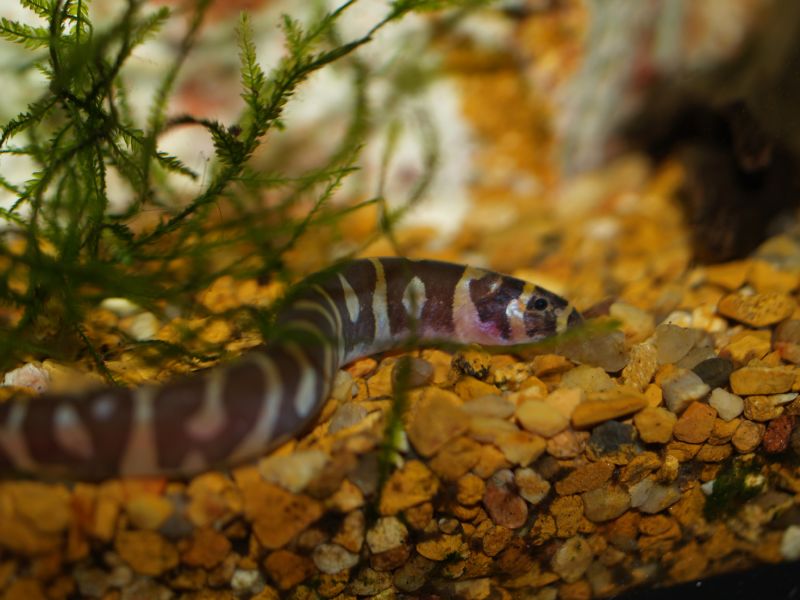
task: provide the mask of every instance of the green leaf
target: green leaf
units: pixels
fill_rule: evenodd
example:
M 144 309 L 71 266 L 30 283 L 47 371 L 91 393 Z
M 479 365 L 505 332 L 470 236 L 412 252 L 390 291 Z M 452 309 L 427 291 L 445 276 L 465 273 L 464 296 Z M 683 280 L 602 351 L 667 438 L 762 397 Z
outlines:
M 162 7 L 147 17 L 140 23 L 136 27 L 131 35 L 130 44 L 131 49 L 143 43 L 157 34 L 169 19 L 171 12 L 168 7 Z
M 392 18 L 398 18 L 409 12 L 421 12 L 460 8 L 474 8 L 482 6 L 487 6 L 496 0 L 394 0 L 391 4 L 391 10 Z
M 46 28 L 27 25 L 2 17 L 0 20 L 0 37 L 4 38 L 10 41 L 21 44 L 30 49 L 36 49 L 48 46 L 50 41 L 50 31 Z
M 53 10 L 55 2 L 52 0 L 19 0 L 20 4 L 24 7 L 34 12 L 39 16 L 43 18 L 49 18 Z
M 257 121 L 262 109 L 262 102 L 261 95 L 267 78 L 257 61 L 255 45 L 252 40 L 252 32 L 247 13 L 242 13 L 238 29 L 241 82 L 243 89 L 241 96 L 252 110 Z
M 162 151 L 157 151 L 155 157 L 159 165 L 167 171 L 179 174 L 188 177 L 194 181 L 198 181 L 200 177 L 196 172 L 191 169 L 176 157 L 167 153 Z

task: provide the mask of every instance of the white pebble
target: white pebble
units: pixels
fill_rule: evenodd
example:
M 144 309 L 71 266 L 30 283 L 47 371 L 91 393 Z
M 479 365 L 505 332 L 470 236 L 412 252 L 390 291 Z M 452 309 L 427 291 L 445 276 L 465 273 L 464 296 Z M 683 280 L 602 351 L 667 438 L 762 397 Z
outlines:
M 712 392 L 709 400 L 709 404 L 716 409 L 719 417 L 726 421 L 730 421 L 740 415 L 743 411 L 744 407 L 744 400 L 739 396 L 721 388 L 715 388 Z
M 337 573 L 355 566 L 359 560 L 359 556 L 336 544 L 325 543 L 320 545 L 315 548 L 312 554 L 312 559 L 317 568 L 324 573 L 331 574 Z
M 613 318 L 620 320 L 622 323 L 622 328 L 625 333 L 627 343 L 631 345 L 641 342 L 648 338 L 653 332 L 655 327 L 654 320 L 651 314 L 644 310 L 629 304 L 619 301 L 612 303 L 609 309 L 609 315 Z
M 728 326 L 726 320 L 716 315 L 715 311 L 716 307 L 702 306 L 692 310 L 692 326 L 696 328 L 712 333 L 719 333 L 725 331 Z
M 692 325 L 692 315 L 686 311 L 673 311 L 662 321 L 662 325 L 674 325 L 683 328 L 690 328 Z
M 482 396 L 468 400 L 463 404 L 462 409 L 469 414 L 478 417 L 489 417 L 505 419 L 514 414 L 515 410 L 515 406 L 505 398 L 492 394 Z
M 716 480 L 710 480 L 710 481 L 703 483 L 700 487 L 702 491 L 706 496 L 710 496 L 713 492 L 715 481 Z
M 236 569 L 231 580 L 231 586 L 234 591 L 239 592 L 256 592 L 260 591 L 264 584 L 262 577 L 258 570 L 254 569 Z
M 327 454 L 318 450 L 298 451 L 291 455 L 281 456 L 271 456 L 260 461 L 258 466 L 262 477 L 267 481 L 277 484 L 294 493 L 299 493 L 316 477 L 323 471 L 329 459 Z
M 3 382 L 3 385 L 8 386 L 31 388 L 38 393 L 43 393 L 49 388 L 50 382 L 50 374 L 41 366 L 34 363 L 28 363 L 5 374 Z
M 117 297 L 111 297 L 103 300 L 100 304 L 101 308 L 108 310 L 120 317 L 125 317 L 130 316 L 140 311 L 142 309 L 138 305 L 125 298 Z
M 575 536 L 566 540 L 555 553 L 551 561 L 551 567 L 565 582 L 570 583 L 574 582 L 580 579 L 592 563 L 594 554 L 590 545 L 582 536 Z
M 377 554 L 393 549 L 405 544 L 408 538 L 408 530 L 404 524 L 396 517 L 383 517 L 378 519 L 375 525 L 366 533 L 366 540 L 372 553 Z
M 128 329 L 128 333 L 138 341 L 148 340 L 153 338 L 157 332 L 160 326 L 157 317 L 152 313 L 146 312 L 135 316 Z
M 800 558 L 800 526 L 796 525 L 790 525 L 784 532 L 781 542 L 780 550 L 784 560 L 796 560 Z
M 346 371 L 340 370 L 335 374 L 330 397 L 333 399 L 341 403 L 349 402 L 353 397 L 357 391 L 357 387 L 354 383 L 352 375 Z
M 578 388 L 588 393 L 593 392 L 600 392 L 610 390 L 615 388 L 615 383 L 611 378 L 602 368 L 585 365 L 580 365 L 564 374 L 559 385 L 560 388 Z
M 681 497 L 680 489 L 676 484 L 666 485 L 654 484 L 649 491 L 648 495 L 644 502 L 639 507 L 640 512 L 648 514 L 655 514 L 667 508 L 678 501 Z
M 786 404 L 793 401 L 797 398 L 798 394 L 797 392 L 787 392 L 789 393 L 775 394 L 770 396 L 771 402 L 775 406 Z

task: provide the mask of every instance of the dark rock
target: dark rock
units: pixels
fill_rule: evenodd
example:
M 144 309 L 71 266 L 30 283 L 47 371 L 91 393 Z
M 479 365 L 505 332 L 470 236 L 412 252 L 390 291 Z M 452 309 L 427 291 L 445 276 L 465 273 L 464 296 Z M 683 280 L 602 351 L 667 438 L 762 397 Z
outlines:
M 491 363 L 490 362 L 491 357 L 487 352 L 472 350 L 465 350 L 454 355 L 451 363 L 453 368 L 460 373 L 473 377 L 480 380 L 484 380 L 489 377 Z
M 626 464 L 632 458 L 643 450 L 636 438 L 636 431 L 632 425 L 610 420 L 596 427 L 592 431 L 588 444 L 588 450 L 596 459 L 603 458 L 615 464 Z
M 733 364 L 731 360 L 718 357 L 703 360 L 692 369 L 710 388 L 723 387 L 728 383 L 730 375 L 733 370 Z

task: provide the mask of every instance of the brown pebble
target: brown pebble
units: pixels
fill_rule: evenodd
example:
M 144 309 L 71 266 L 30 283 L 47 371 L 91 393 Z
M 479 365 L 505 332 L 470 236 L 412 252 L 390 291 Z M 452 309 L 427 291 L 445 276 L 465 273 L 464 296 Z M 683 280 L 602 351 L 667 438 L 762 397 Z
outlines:
M 543 355 L 538 355 L 533 358 L 532 365 L 534 375 L 538 377 L 542 377 L 567 371 L 573 367 L 573 363 L 561 355 L 553 354 L 547 354 Z
M 576 494 L 593 490 L 601 486 L 609 480 L 615 469 L 614 465 L 605 461 L 597 461 L 599 462 L 589 463 L 577 468 L 555 484 L 555 489 L 558 494 L 562 496 Z
M 499 470 L 505 468 L 509 468 L 511 464 L 500 450 L 492 445 L 482 445 L 481 447 L 479 460 L 477 464 L 473 467 L 472 472 L 481 478 L 486 479 L 490 477 Z
M 135 571 L 143 575 L 158 576 L 178 565 L 179 557 L 177 549 L 161 535 L 152 531 L 144 530 L 140 531 L 123 531 L 118 534 L 115 541 L 115 549 L 122 559 Z
M 715 284 L 728 290 L 736 290 L 742 286 L 746 280 L 749 269 L 749 261 L 732 261 L 713 265 L 708 265 L 703 268 L 707 282 Z
M 519 528 L 526 522 L 528 514 L 528 508 L 526 502 L 518 495 L 504 486 L 500 486 L 490 481 L 487 485 L 483 499 L 483 503 L 487 510 L 493 522 L 498 525 L 513 529 Z
M 569 423 L 568 418 L 563 415 L 555 408 L 546 402 L 539 400 L 528 400 L 517 407 L 516 415 L 518 420 L 525 429 L 535 434 L 548 438 L 553 436 L 565 429 Z
M 173 505 L 167 498 L 153 493 L 143 493 L 137 495 L 125 502 L 124 507 L 125 511 L 135 528 L 140 529 L 158 530 L 173 512 Z
M 673 433 L 674 437 L 681 441 L 689 443 L 701 443 L 708 439 L 713 429 L 715 419 L 717 415 L 717 411 L 709 405 L 701 402 L 693 402 L 684 412 L 677 421 L 673 429 Z
M 415 405 L 407 427 L 407 432 L 409 440 L 420 455 L 427 458 L 435 453 L 451 440 L 463 434 L 468 430 L 470 417 L 460 408 L 461 400 L 457 395 L 434 387 L 429 387 L 424 390 L 420 399 Z
M 47 598 L 40 582 L 30 577 L 20 577 L 12 582 L 5 590 L 2 596 L 3 600 L 44 600 Z
M 470 472 L 459 478 L 456 484 L 456 499 L 461 504 L 469 506 L 478 503 L 482 498 L 485 491 L 485 484 L 483 480 Z
M 535 505 L 542 501 L 547 495 L 551 488 L 551 484 L 538 473 L 532 469 L 528 468 L 523 468 L 515 470 L 515 482 L 521 496 L 530 504 Z
M 730 441 L 733 435 L 741 422 L 741 419 L 737 418 L 727 421 L 720 418 L 715 419 L 715 420 L 711 435 L 709 436 L 708 443 L 718 445 L 724 444 Z
M 658 364 L 657 355 L 657 351 L 654 345 L 649 343 L 642 343 L 632 347 L 630 353 L 630 359 L 628 365 L 622 370 L 622 380 L 625 384 L 630 386 L 639 391 L 643 391 L 651 381 L 657 369 Z
M 612 484 L 608 484 L 593 490 L 585 493 L 581 495 L 584 506 L 584 511 L 586 518 L 593 522 L 602 522 L 611 520 L 618 517 L 630 508 L 631 502 L 631 496 L 625 489 L 620 486 Z
M 484 553 L 493 557 L 500 553 L 508 544 L 514 534 L 511 529 L 501 526 L 493 526 L 484 535 L 481 541 Z
M 738 452 L 743 453 L 749 453 L 756 449 L 761 442 L 765 427 L 763 424 L 757 423 L 744 419 L 732 437 L 732 443 Z
M 384 591 L 391 587 L 392 582 L 391 573 L 377 571 L 369 567 L 363 567 L 358 573 L 348 586 L 349 593 L 355 595 L 373 597 Z M 310 598 L 314 596 L 309 594 Z
M 376 554 L 370 555 L 370 566 L 377 571 L 392 571 L 398 568 L 407 562 L 411 554 L 412 549 L 410 545 L 404 545 Z M 353 563 L 351 567 L 358 563 L 359 557 L 355 554 L 352 559 Z
M 783 413 L 784 408 L 774 403 L 773 397 L 761 395 L 747 397 L 744 402 L 744 414 L 749 420 L 762 422 L 769 421 L 778 417 Z
M 787 392 L 791 389 L 795 379 L 795 368 L 786 366 L 781 367 L 747 366 L 734 371 L 730 375 L 731 390 L 737 395 L 776 394 Z
M 354 510 L 345 517 L 335 535 L 331 541 L 354 553 L 359 553 L 364 543 L 366 524 L 366 519 L 363 511 L 358 510 Z
M 461 534 L 452 535 L 442 534 L 433 538 L 421 542 L 416 545 L 416 549 L 418 553 L 429 560 L 437 561 L 442 561 L 448 559 L 452 559 L 454 555 L 467 555 L 468 547 Z
M 719 302 L 717 309 L 720 314 L 756 328 L 763 327 L 777 323 L 791 316 L 796 306 L 796 302 L 789 296 L 783 293 L 769 292 L 768 293 L 747 295 L 736 293 L 723 297 Z
M 750 261 L 750 269 L 748 275 L 748 280 L 758 292 L 762 293 L 771 292 L 777 292 L 788 293 L 796 289 L 800 281 L 797 271 L 793 270 L 784 270 L 765 260 L 759 260 L 755 259 Z
M 393 582 L 401 591 L 408 593 L 415 592 L 424 586 L 428 579 L 428 574 L 435 568 L 436 563 L 419 555 L 415 555 L 394 573 Z
M 762 330 L 746 330 L 736 334 L 731 337 L 729 342 L 721 349 L 720 356 L 728 358 L 738 364 L 747 364 L 750 360 L 763 358 L 771 349 L 770 332 Z
M 466 436 L 461 436 L 448 442 L 434 457 L 429 463 L 430 468 L 445 481 L 454 481 L 465 474 L 477 464 L 480 458 L 481 445 Z
M 647 406 L 647 401 L 643 396 L 631 393 L 624 393 L 612 392 L 606 397 L 599 398 L 604 392 L 592 394 L 589 399 L 576 407 L 572 415 L 572 426 L 578 429 L 589 428 L 606 421 L 628 416 L 641 410 Z
M 546 441 L 540 436 L 524 431 L 519 430 L 502 434 L 494 440 L 494 444 L 498 447 L 509 462 L 522 466 L 526 466 L 540 457 L 544 452 L 550 440 Z
M 439 482 L 435 476 L 421 461 L 412 460 L 407 462 L 404 466 L 393 473 L 386 482 L 381 494 L 379 508 L 381 515 L 393 515 L 405 509 L 422 503 L 433 497 L 439 488 Z
M 676 440 L 669 443 L 666 448 L 667 454 L 675 457 L 681 463 L 691 460 L 695 457 L 701 448 L 701 444 L 694 444 L 678 441 Z
M 569 583 L 562 583 L 558 588 L 558 598 L 561 600 L 590 600 L 593 596 L 592 585 L 587 581 L 582 579 Z
M 460 397 L 466 400 L 478 398 L 489 395 L 495 395 L 500 392 L 497 387 L 473 377 L 464 376 L 454 385 L 454 392 Z
M 704 444 L 696 456 L 696 461 L 705 462 L 718 463 L 725 460 L 730 457 L 733 452 L 731 444 L 714 445 L 708 444 Z
M 635 415 L 633 421 L 641 439 L 647 443 L 657 443 L 664 444 L 670 441 L 672 438 L 673 429 L 677 420 L 675 414 L 661 407 L 647 407 Z
M 424 503 L 405 509 L 402 513 L 405 522 L 412 528 L 419 531 L 425 530 L 431 523 L 433 517 L 434 509 L 431 502 L 424 502 Z
M 789 442 L 795 423 L 796 416 L 791 415 L 782 415 L 777 418 L 769 422 L 762 441 L 765 452 L 770 453 L 779 453 L 784 451 L 788 448 Z
M 557 535 L 559 537 L 571 537 L 578 533 L 581 527 L 583 519 L 583 503 L 580 496 L 576 495 L 570 496 L 562 496 L 555 499 L 550 506 L 550 512 L 555 520 Z
M 644 452 L 635 457 L 626 465 L 620 469 L 619 478 L 619 483 L 626 486 L 630 486 L 636 484 L 652 472 L 659 469 L 663 463 L 655 452 Z
M 263 563 L 266 572 L 280 589 L 285 590 L 291 588 L 310 577 L 316 572 L 316 568 L 311 559 L 297 554 L 287 550 L 282 549 L 271 553 L 267 556 Z
M 206 527 L 195 531 L 191 538 L 189 548 L 182 554 L 182 562 L 190 566 L 197 567 L 202 567 L 208 570 L 213 568 L 222 562 L 228 554 L 231 548 L 231 544 L 225 536 L 210 527 Z
M 288 543 L 291 539 L 320 517 L 323 513 L 323 507 L 321 503 L 307 496 L 300 494 L 293 494 L 274 484 L 263 481 L 257 471 L 253 472 L 241 470 L 235 474 L 243 495 L 245 515 L 253 522 L 253 530 L 263 546 L 269 549 L 277 549 Z

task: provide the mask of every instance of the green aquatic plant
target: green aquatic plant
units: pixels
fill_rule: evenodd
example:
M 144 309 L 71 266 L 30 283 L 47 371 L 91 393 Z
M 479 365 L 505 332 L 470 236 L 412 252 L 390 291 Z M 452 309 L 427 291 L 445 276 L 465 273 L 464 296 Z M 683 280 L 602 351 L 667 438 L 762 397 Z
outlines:
M 87 331 L 87 312 L 105 297 L 123 297 L 160 316 L 193 303 L 197 293 L 221 276 L 292 279 L 283 258 L 310 229 L 333 222 L 352 208 L 332 208 L 328 201 L 346 176 L 353 172 L 370 120 L 364 89 L 371 74 L 351 55 L 383 28 L 412 11 L 477 5 L 475 0 L 397 0 L 389 4 L 385 16 L 360 37 L 342 40 L 336 29 L 340 18 L 357 0 L 351 0 L 304 23 L 285 15 L 281 23 L 287 49 L 278 64 L 267 72 L 258 62 L 249 18 L 242 14 L 237 29 L 243 108 L 239 118 L 229 124 L 190 115 L 169 116 L 167 108 L 183 65 L 197 44 L 210 0 L 186 3 L 188 9 L 174 14 L 165 7 L 154 10 L 143 0 L 129 0 L 114 22 L 92 22 L 88 0 L 18 0 L 41 20 L 38 26 L 4 18 L 0 20 L 0 37 L 27 50 L 30 58 L 19 70 L 38 70 L 47 81 L 39 96 L 0 129 L 0 156 L 25 157 L 33 166 L 25 181 L 17 184 L 0 171 L 0 185 L 14 200 L 0 211 L 0 327 L 0 368 L 32 356 L 72 357 L 88 353 L 103 372 L 104 349 L 93 344 Z M 308 76 L 335 63 L 344 63 L 358 72 L 349 127 L 334 151 L 316 167 L 295 175 L 270 171 L 253 156 L 283 126 L 284 109 Z M 168 67 L 162 73 L 143 122 L 132 111 L 125 69 L 136 47 L 155 37 L 171 18 L 184 18 L 187 26 Z M 159 146 L 159 139 L 170 130 L 185 126 L 202 127 L 211 137 L 216 152 L 206 173 L 198 173 Z M 109 188 L 111 175 L 123 181 L 131 199 L 121 211 L 112 210 Z M 196 181 L 200 191 L 186 198 L 168 183 L 175 176 Z M 246 315 L 240 326 L 269 328 L 269 314 Z M 389 232 L 398 215 L 384 209 L 379 233 Z M 154 344 L 162 352 L 186 353 L 180 345 Z M 265 193 L 276 194 L 280 201 L 264 205 Z M 231 208 L 223 218 L 218 213 L 222 203 Z M 296 217 L 298 204 L 306 207 L 305 216 Z M 383 201 L 375 196 L 362 204 Z
M 760 494 L 766 485 L 766 478 L 761 472 L 761 465 L 758 460 L 750 458 L 736 458 L 726 463 L 721 470 L 714 481 L 712 492 L 706 499 L 704 510 L 704 516 L 710 520 L 726 517 L 733 515 L 748 501 Z

